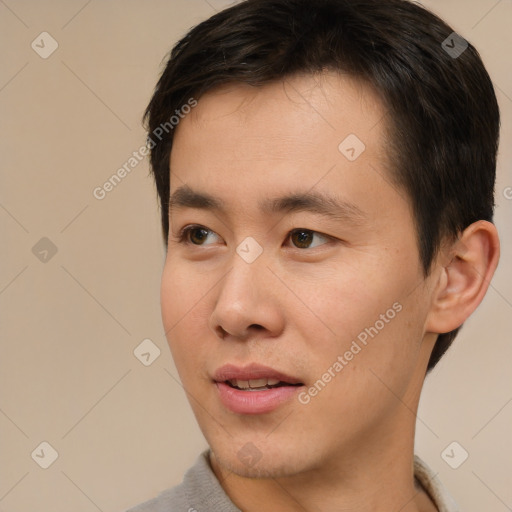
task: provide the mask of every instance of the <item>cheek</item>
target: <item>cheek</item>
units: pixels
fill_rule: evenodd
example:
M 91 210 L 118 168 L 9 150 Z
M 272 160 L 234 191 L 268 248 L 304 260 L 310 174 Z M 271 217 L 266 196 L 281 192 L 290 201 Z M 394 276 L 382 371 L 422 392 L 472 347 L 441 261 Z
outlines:
M 212 287 L 200 273 L 187 271 L 186 267 L 175 264 L 172 260 L 168 258 L 163 270 L 160 294 L 162 319 L 165 332 L 176 365 L 179 371 L 185 365 L 190 358 L 192 346 L 195 354 L 200 348 L 197 342 L 201 339 L 200 330 L 204 335 L 205 323 L 205 316 L 204 312 L 207 305 L 208 296 L 207 291 Z
M 382 374 L 393 381 L 395 372 L 408 374 L 415 365 L 423 333 L 423 327 L 426 316 L 425 302 L 416 275 L 406 273 L 397 268 L 393 273 L 389 268 L 387 272 L 345 272 L 332 273 L 331 278 L 313 281 L 303 288 L 309 313 L 295 318 L 313 356 L 312 366 L 318 378 L 332 366 L 340 356 L 344 357 L 344 369 L 358 369 L 366 373 L 372 368 L 377 375 Z M 323 350 L 318 350 L 320 342 Z M 411 293 L 416 285 L 416 291 Z
M 168 262 L 166 262 L 162 275 L 160 293 L 161 310 L 163 322 L 166 333 L 171 329 L 175 319 L 179 317 L 181 306 L 180 302 L 176 300 L 183 292 L 179 283 L 176 282 L 176 273 Z
M 194 315 L 194 311 L 201 308 L 201 303 L 204 303 L 208 297 L 206 293 L 212 286 L 211 279 L 206 273 L 200 271 L 200 269 L 179 263 L 178 259 L 168 256 L 163 270 L 161 284 L 160 296 L 163 322 L 166 330 L 185 322 L 190 322 L 189 318 Z
M 355 339 L 364 329 L 373 325 L 378 321 L 380 327 L 380 316 L 390 310 L 388 317 L 395 316 L 396 311 L 392 309 L 395 302 L 399 300 L 400 294 L 398 287 L 388 282 L 380 282 L 374 277 L 376 273 L 362 269 L 347 268 L 340 264 L 319 275 L 318 273 L 307 276 L 302 276 L 301 285 L 294 286 L 294 291 L 310 312 L 307 316 L 297 316 L 294 320 L 302 323 L 304 329 L 325 333 L 329 333 L 334 343 Z

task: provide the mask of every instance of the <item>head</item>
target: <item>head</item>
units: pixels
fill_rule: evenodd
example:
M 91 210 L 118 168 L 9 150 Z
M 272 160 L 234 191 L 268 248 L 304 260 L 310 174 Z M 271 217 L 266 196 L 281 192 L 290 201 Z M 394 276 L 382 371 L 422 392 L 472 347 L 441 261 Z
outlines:
M 497 238 L 491 227 L 499 122 L 499 113 L 492 83 L 475 48 L 470 44 L 455 58 L 442 43 L 454 33 L 443 21 L 418 5 L 402 0 L 248 0 L 221 12 L 191 30 L 172 51 L 146 112 L 152 168 L 161 205 L 163 236 L 169 248 L 162 281 L 162 313 L 170 347 L 200 425 L 214 451 L 221 453 L 232 443 L 241 451 L 253 445 L 277 462 L 269 474 L 311 469 L 331 450 L 333 441 L 355 451 L 363 446 L 364 435 L 378 427 L 390 433 L 398 416 L 396 395 L 413 404 L 426 373 L 434 367 L 454 339 L 460 326 L 482 299 L 498 259 Z M 270 366 L 293 382 L 297 400 L 271 411 L 252 414 L 230 410 L 219 400 L 217 380 L 232 379 L 227 363 L 241 367 L 254 362 Z M 327 196 L 338 203 L 334 215 L 325 215 Z M 243 463 L 225 455 L 226 465 L 239 469 Z M 195 224 L 196 228 L 180 240 L 180 229 Z M 293 446 L 310 444 L 311 450 L 293 451 Z M 282 422 L 279 430 L 269 437 L 269 430 Z M 340 426 L 340 417 L 352 419 Z M 248 378 L 259 377 L 257 368 Z

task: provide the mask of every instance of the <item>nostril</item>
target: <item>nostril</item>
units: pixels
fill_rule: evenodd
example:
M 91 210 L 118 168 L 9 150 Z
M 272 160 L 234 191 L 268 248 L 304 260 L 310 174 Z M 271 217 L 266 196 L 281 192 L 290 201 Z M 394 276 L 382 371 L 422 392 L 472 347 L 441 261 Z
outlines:
M 218 336 L 222 339 L 224 339 L 228 334 L 228 333 L 225 329 L 220 326 L 217 326 L 215 329 L 217 333 Z
M 252 324 L 242 331 L 234 331 L 230 332 L 220 325 L 215 326 L 213 330 L 218 337 L 223 340 L 231 336 L 244 341 L 248 339 L 251 335 L 251 331 L 260 331 L 265 330 L 265 327 L 259 324 Z

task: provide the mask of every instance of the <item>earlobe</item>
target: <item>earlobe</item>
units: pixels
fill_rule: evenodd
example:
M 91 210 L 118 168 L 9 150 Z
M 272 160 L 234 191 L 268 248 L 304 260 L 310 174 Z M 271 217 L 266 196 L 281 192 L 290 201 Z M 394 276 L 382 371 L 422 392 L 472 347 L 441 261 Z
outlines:
M 463 324 L 481 302 L 486 293 L 498 263 L 500 250 L 498 233 L 495 226 L 491 222 L 480 220 L 467 227 L 456 242 L 444 254 L 444 262 L 441 257 L 438 282 L 432 300 L 432 305 L 427 319 L 426 328 L 427 332 L 440 333 L 450 332 Z

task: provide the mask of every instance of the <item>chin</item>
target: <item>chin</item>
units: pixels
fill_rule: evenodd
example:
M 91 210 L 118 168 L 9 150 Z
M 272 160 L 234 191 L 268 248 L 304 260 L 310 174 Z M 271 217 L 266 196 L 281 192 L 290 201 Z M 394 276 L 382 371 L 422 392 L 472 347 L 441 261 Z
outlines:
M 217 462 L 222 468 L 245 478 L 276 478 L 289 477 L 305 471 L 312 465 L 305 453 L 300 453 L 296 445 L 290 443 L 286 445 L 285 441 L 274 439 L 273 443 L 269 443 L 269 439 L 262 438 L 253 441 L 244 439 L 235 441 L 231 439 L 226 443 L 217 443 L 209 444 Z

